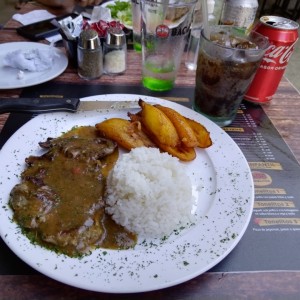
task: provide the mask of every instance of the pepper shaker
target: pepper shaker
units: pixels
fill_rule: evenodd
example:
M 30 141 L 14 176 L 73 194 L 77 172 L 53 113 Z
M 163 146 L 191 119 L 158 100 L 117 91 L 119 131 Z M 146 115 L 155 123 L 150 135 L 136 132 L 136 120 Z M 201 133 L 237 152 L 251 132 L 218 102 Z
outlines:
M 95 30 L 91 29 L 86 30 L 82 31 L 79 37 L 77 49 L 78 67 L 78 75 L 82 78 L 88 80 L 99 78 L 103 72 L 103 62 L 102 49 L 100 41 L 98 34 Z
M 127 61 L 127 54 L 126 37 L 122 29 L 118 27 L 110 27 L 107 32 L 106 40 L 105 41 L 103 50 L 104 60 L 104 73 L 111 75 L 121 74 L 126 71 Z

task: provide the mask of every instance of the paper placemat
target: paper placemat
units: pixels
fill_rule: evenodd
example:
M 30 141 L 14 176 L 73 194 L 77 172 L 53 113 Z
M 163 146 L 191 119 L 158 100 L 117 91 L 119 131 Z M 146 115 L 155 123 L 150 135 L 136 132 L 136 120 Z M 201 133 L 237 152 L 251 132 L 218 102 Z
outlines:
M 261 107 L 243 102 L 232 125 L 224 129 L 234 140 L 242 150 L 251 168 L 255 184 L 255 204 L 251 221 L 245 234 L 235 249 L 222 261 L 209 272 L 232 272 L 300 270 L 299 250 L 300 242 L 300 193 L 299 188 L 300 166 L 289 148 Z M 176 87 L 171 91 L 160 93 L 155 93 L 145 89 L 141 86 L 83 85 L 68 85 L 49 82 L 38 86 L 24 89 L 21 97 L 83 97 L 101 94 L 118 93 L 147 95 L 159 97 L 180 103 L 191 108 L 194 93 L 194 88 Z M 1 240 L 0 245 L 0 274 L 32 274 L 37 273 L 17 258 Z M 2 147 L 6 140 L 21 126 L 33 117 L 29 114 L 11 114 L 0 135 L 0 147 Z

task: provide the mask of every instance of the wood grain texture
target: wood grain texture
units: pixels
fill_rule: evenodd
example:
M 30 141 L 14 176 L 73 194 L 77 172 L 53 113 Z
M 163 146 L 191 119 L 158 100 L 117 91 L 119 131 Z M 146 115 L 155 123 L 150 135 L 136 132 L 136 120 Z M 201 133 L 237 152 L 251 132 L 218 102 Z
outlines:
M 105 300 L 151 300 L 155 299 L 172 300 L 178 300 L 189 299 L 187 300 L 232 299 L 298 299 L 299 293 L 300 272 L 262 272 L 260 273 L 206 273 L 185 283 L 173 287 L 151 292 L 131 294 L 110 294 L 87 291 L 69 286 L 63 284 L 41 275 L 36 275 L 0 276 L 0 299 L 7 299 L 22 300 L 27 299 L 38 299 L 49 300 L 53 299 L 76 300 L 98 299 Z

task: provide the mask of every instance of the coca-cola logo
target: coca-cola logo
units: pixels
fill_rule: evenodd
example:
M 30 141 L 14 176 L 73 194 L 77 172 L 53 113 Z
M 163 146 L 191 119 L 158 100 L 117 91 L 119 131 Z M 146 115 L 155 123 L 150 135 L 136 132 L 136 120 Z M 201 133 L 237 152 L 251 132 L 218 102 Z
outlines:
M 296 45 L 297 39 L 294 43 L 288 46 L 277 46 L 273 44 L 270 45 L 267 50 L 263 58 L 263 61 L 270 64 L 272 63 L 275 64 L 281 64 L 279 65 L 287 64 L 292 54 L 294 47 L 295 43 Z

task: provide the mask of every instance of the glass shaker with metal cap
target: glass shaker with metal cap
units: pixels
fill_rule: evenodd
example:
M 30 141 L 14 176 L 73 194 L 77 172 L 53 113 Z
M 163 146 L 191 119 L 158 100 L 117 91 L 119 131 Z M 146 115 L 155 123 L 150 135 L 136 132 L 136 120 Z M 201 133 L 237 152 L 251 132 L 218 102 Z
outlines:
M 100 41 L 98 34 L 95 30 L 91 29 L 87 29 L 82 31 L 79 37 L 77 49 L 78 67 L 78 74 L 81 78 L 89 80 L 98 78 L 102 75 L 103 71 L 103 62 L 102 49 Z
M 104 61 L 104 72 L 111 75 L 120 74 L 124 73 L 126 71 L 127 61 L 127 54 L 126 37 L 123 31 L 120 27 L 110 27 L 107 32 L 107 34 L 103 49 Z

